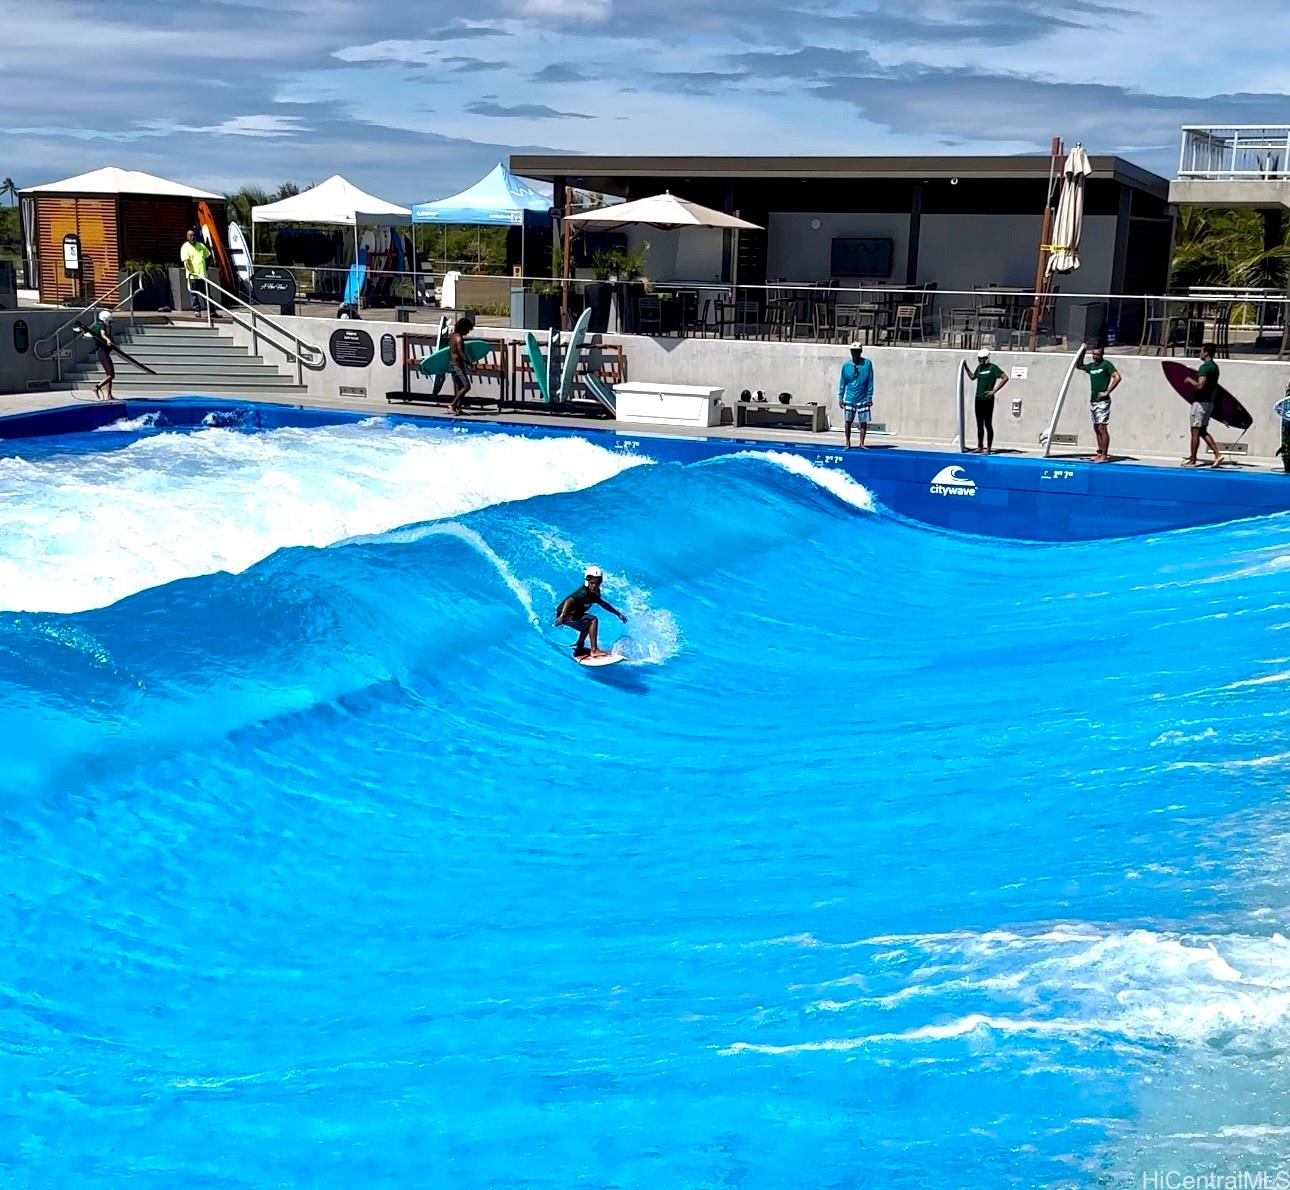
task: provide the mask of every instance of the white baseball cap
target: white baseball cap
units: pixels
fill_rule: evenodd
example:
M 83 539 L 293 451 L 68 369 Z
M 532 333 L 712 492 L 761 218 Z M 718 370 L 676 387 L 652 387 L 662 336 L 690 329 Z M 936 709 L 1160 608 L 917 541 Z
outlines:
M 863 351 L 864 347 L 864 342 L 858 339 L 854 339 L 849 343 L 850 350 L 858 350 Z
M 987 348 L 980 348 L 977 353 L 977 357 L 981 359 L 989 358 L 990 352 Z

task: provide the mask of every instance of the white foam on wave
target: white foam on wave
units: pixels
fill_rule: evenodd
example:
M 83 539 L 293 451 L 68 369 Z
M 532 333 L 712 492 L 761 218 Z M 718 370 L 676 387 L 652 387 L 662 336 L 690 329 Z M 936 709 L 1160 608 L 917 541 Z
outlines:
M 918 987 L 917 1000 L 934 1013 L 938 998 L 949 1011 L 905 1028 L 764 1044 L 738 1040 L 721 1052 L 783 1054 L 852 1050 L 868 1046 L 935 1044 L 977 1033 L 1055 1035 L 1072 1038 L 1091 1033 L 1129 1043 L 1240 1046 L 1259 1040 L 1281 1046 L 1290 1020 L 1290 942 L 1282 935 L 1188 935 L 1137 929 L 1117 931 L 1076 924 L 1028 934 L 1000 931 L 878 937 L 836 945 L 838 952 L 870 948 L 869 974 L 825 981 L 819 988 L 892 978 L 889 962 L 896 960 L 906 990 L 849 1001 L 815 1000 L 804 1007 L 805 1019 L 844 1018 L 849 1011 L 884 1010 L 912 999 L 907 989 Z M 776 945 L 803 940 L 782 938 L 767 941 Z
M 169 427 L 171 424 L 161 412 L 152 412 L 133 418 L 124 418 L 108 424 L 96 427 L 93 432 L 100 433 L 116 433 L 135 432 L 147 429 L 157 429 Z
M 814 464 L 802 456 L 782 451 L 767 450 L 763 451 L 738 451 L 712 459 L 713 464 L 720 464 L 723 460 L 742 459 L 770 464 L 807 480 L 826 490 L 840 500 L 864 512 L 873 512 L 876 508 L 876 502 L 871 492 L 844 471 Z
M 358 424 L 246 434 L 223 429 L 150 436 L 121 449 L 34 461 L 13 457 L 0 459 L 0 603 L 9 610 L 71 612 L 107 605 L 137 591 L 186 577 L 223 570 L 238 573 L 284 546 L 325 546 L 359 535 L 381 533 L 412 522 L 449 518 L 495 504 L 590 487 L 649 460 L 606 450 L 580 438 L 530 439 L 504 434 L 462 434 L 372 420 Z

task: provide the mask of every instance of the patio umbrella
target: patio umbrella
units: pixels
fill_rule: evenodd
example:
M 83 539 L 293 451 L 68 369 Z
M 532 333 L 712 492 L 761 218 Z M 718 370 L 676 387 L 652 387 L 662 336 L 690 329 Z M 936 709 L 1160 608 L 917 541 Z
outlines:
M 592 226 L 607 229 L 618 228 L 630 225 L 645 225 L 667 230 L 695 227 L 726 229 L 761 230 L 760 226 L 725 213 L 674 196 L 669 192 L 660 195 L 583 212 L 565 217 L 565 222 L 575 227 Z
M 1063 169 L 1063 183 L 1054 220 L 1047 270 L 1049 275 L 1071 273 L 1080 267 L 1079 248 L 1082 227 L 1085 179 L 1093 172 L 1088 155 L 1078 142 L 1066 159 Z

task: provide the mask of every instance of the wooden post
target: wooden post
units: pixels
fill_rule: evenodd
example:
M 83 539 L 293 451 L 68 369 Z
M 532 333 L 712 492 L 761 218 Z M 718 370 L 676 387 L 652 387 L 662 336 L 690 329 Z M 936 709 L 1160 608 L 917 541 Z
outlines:
M 1050 155 L 1050 173 L 1045 206 L 1034 290 L 1035 294 L 1031 317 L 1030 351 L 1036 351 L 1038 343 L 1038 329 L 1043 308 L 1046 303 L 1047 281 L 1047 265 L 1049 260 L 1054 210 L 1054 181 L 1057 175 L 1057 164 L 1063 153 L 1062 139 L 1055 137 L 1051 140 Z
M 562 253 L 562 273 L 561 330 L 569 329 L 569 281 L 571 273 L 570 254 L 571 226 L 568 221 L 568 217 L 572 212 L 572 187 L 565 190 L 563 216 L 561 221 Z

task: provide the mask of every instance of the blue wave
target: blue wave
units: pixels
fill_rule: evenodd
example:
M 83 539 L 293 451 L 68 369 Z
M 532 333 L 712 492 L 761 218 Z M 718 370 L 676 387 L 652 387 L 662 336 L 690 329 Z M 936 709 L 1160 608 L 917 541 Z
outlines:
M 1227 1158 L 1277 1122 L 1290 977 L 1284 872 L 1289 522 L 1284 518 L 1098 545 L 1039 547 L 934 533 L 896 519 L 826 473 L 736 456 L 700 466 L 637 466 L 577 491 L 531 496 L 317 548 L 285 547 L 243 570 L 168 581 L 91 611 L 7 614 L 0 621 L 0 771 L 5 772 L 1 1058 L 8 1072 L 0 1160 L 38 1184 L 318 1184 L 426 1179 L 473 1184 L 815 1185 L 848 1180 L 862 1151 L 875 1184 L 923 1167 L 951 1181 L 1054 1182 L 1077 1168 L 1110 1179 L 1151 1153 Z M 591 561 L 606 568 L 608 598 L 628 611 L 626 681 L 598 680 L 571 663 L 551 613 Z M 1190 1078 L 1211 1091 L 1180 1109 L 1154 1089 Z

